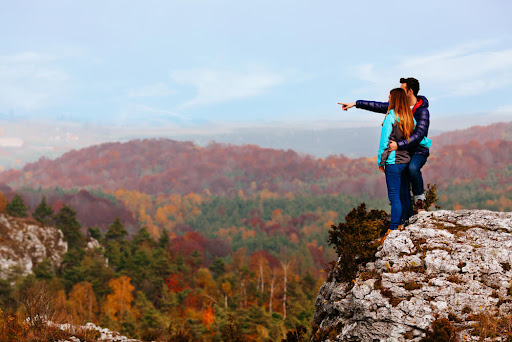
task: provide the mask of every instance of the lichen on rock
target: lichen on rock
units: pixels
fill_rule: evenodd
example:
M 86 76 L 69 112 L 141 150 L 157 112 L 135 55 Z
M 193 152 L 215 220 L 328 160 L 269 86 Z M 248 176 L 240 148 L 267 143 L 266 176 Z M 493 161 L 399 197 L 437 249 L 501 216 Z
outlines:
M 313 322 L 314 330 L 313 341 L 420 341 L 433 322 L 440 318 L 457 319 L 453 323 L 461 340 L 479 340 L 474 319 L 480 315 L 503 317 L 512 314 L 512 214 L 482 210 L 469 210 L 451 211 L 443 210 L 416 215 L 410 219 L 410 223 L 403 231 L 392 231 L 376 254 L 376 260 L 361 267 L 352 283 L 339 283 L 333 277 L 321 287 L 315 304 L 316 308 Z

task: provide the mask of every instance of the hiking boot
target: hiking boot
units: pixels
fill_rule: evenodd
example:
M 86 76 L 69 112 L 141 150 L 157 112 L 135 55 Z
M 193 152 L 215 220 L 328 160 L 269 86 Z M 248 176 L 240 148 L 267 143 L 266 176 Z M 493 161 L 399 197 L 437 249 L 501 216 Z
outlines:
M 391 229 L 388 229 L 388 230 L 383 237 L 382 237 L 377 240 L 380 246 L 381 245 L 382 245 L 390 232 L 391 232 Z
M 416 202 L 417 211 L 418 213 L 422 212 L 426 212 L 426 211 L 423 200 L 419 199 Z

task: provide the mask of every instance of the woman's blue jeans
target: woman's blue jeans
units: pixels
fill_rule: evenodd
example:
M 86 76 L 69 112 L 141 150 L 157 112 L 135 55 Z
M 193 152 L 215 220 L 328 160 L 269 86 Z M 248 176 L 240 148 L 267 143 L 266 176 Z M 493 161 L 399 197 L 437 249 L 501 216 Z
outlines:
M 391 204 L 391 218 L 390 229 L 396 230 L 400 224 L 403 224 L 412 214 L 412 208 L 410 194 L 410 179 L 408 169 L 408 164 L 385 164 L 385 174 L 389 200 Z

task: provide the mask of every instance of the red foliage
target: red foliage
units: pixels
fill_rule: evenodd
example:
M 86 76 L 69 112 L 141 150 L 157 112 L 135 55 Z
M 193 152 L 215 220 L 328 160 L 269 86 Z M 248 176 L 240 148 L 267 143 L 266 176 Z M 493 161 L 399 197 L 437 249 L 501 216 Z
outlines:
M 170 274 L 165 280 L 166 285 L 168 289 L 169 290 L 175 292 L 181 292 L 183 289 L 183 279 L 180 275 L 176 274 Z
M 201 148 L 190 142 L 180 142 L 167 139 L 146 139 L 120 143 L 107 143 L 69 152 L 54 160 L 43 159 L 27 165 L 20 171 L 12 170 L 0 173 L 0 181 L 15 187 L 23 185 L 35 187 L 101 187 L 107 190 L 127 189 L 140 191 L 147 194 L 174 193 L 187 194 L 191 192 L 200 193 L 208 189 L 211 194 L 222 196 L 234 196 L 241 190 L 248 196 L 256 194 L 263 190 L 282 196 L 291 193 L 368 195 L 366 196 L 385 198 L 386 188 L 382 174 L 378 171 L 374 158 L 351 159 L 342 155 L 328 157 L 324 159 L 299 154 L 290 150 L 284 151 L 250 145 L 238 146 L 214 143 Z M 431 178 L 441 188 L 451 183 L 454 175 L 464 181 L 485 177 L 490 171 L 502 168 L 511 163 L 512 123 L 504 123 L 483 127 L 476 127 L 463 131 L 450 132 L 433 138 L 432 154 L 425 168 L 427 181 Z M 254 227 L 261 226 L 254 215 L 250 224 Z M 505 184 L 507 179 L 499 180 Z

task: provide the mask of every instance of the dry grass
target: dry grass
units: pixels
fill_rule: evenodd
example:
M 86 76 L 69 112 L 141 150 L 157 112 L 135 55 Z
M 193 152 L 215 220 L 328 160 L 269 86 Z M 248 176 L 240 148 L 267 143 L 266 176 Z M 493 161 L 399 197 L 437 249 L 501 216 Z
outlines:
M 4 312 L 0 310 L 0 341 L 5 342 L 25 341 L 36 342 L 42 342 L 64 340 L 74 336 L 85 342 L 91 342 L 96 341 L 99 337 L 99 332 L 82 327 L 70 326 L 66 329 L 62 329 L 53 323 L 60 323 L 69 322 L 70 318 L 67 313 L 55 310 L 53 300 L 45 282 L 37 282 L 31 284 L 21 291 L 18 299 L 19 309 L 17 312 Z
M 512 341 L 512 315 L 509 315 L 500 317 L 495 314 L 491 313 L 478 313 L 467 317 L 466 320 L 471 321 L 477 321 L 473 326 L 473 335 L 480 337 L 481 339 L 502 337 L 502 341 Z

